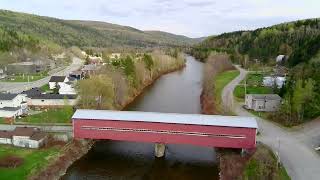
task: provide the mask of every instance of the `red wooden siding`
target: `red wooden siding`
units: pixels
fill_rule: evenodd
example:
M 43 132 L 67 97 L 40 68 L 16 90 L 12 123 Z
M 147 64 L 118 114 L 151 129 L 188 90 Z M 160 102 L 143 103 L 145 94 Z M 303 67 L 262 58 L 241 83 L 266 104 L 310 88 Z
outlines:
M 147 142 L 171 144 L 188 144 L 201 146 L 231 148 L 247 148 L 245 149 L 255 148 L 256 144 L 256 128 L 250 128 L 227 127 L 215 126 L 191 125 L 177 124 L 161 123 L 124 121 L 102 120 L 95 120 L 73 119 L 74 138 L 81 139 L 100 139 L 121 140 L 126 141 Z

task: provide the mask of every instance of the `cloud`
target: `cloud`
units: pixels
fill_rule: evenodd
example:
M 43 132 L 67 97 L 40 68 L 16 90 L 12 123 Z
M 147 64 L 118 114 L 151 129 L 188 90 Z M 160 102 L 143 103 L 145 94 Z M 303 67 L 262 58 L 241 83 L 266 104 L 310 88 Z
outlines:
M 116 0 L 47 0 L 43 1 L 39 0 L 0 0 L 0 7 L 6 9 L 66 19 L 77 19 L 102 21 L 135 27 L 144 30 L 161 30 L 193 37 L 197 37 L 204 36 L 237 30 L 252 29 L 277 23 L 299 19 L 316 17 L 320 17 L 320 12 L 318 8 L 320 4 L 319 0 L 255 0 L 178 0 L 124 0 L 120 1 Z

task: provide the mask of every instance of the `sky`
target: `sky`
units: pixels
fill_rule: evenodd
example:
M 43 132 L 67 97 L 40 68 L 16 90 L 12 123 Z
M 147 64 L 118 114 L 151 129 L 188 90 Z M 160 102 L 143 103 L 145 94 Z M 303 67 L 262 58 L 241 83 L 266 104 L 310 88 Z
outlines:
M 35 14 L 43 16 L 47 16 L 65 19 L 90 20 L 102 21 L 112 23 L 134 27 L 143 30 L 159 30 L 184 35 L 190 37 L 200 37 L 219 34 L 239 30 L 250 30 L 293 20 L 320 17 L 320 0 L 0 0 L 0 9 L 4 9 Z

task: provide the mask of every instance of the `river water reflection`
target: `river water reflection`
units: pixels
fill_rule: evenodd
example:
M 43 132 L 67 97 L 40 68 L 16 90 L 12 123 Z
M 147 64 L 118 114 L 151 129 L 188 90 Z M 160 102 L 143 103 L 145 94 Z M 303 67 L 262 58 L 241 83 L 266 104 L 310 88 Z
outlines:
M 166 154 L 165 158 L 161 159 L 154 158 L 154 144 L 148 143 L 127 142 L 107 141 L 98 141 L 88 154 L 73 164 L 68 170 L 66 175 L 60 179 L 65 180 L 73 180 L 92 179 L 96 180 L 109 179 L 146 179 L 163 180 L 167 179 L 174 180 L 189 180 L 218 179 L 218 171 L 215 151 L 211 148 L 200 147 L 187 145 L 167 145 Z M 128 108 L 128 110 L 140 111 L 186 113 L 200 113 L 200 96 L 202 85 L 202 74 L 203 64 L 197 61 L 192 56 L 187 56 L 187 66 L 183 70 L 165 75 L 160 78 L 139 97 Z

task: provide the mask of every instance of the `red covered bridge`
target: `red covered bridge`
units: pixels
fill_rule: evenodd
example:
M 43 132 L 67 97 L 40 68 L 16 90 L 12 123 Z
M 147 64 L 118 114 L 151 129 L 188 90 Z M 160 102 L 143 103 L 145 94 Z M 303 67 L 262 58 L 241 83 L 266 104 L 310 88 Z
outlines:
M 103 139 L 116 140 L 170 144 L 187 144 L 211 147 L 234 148 L 248 149 L 255 148 L 256 142 L 257 123 L 255 119 L 250 117 L 228 116 L 210 115 L 188 114 L 162 113 L 146 112 L 124 111 L 94 110 L 77 110 L 73 116 L 73 128 L 74 138 L 81 139 Z

